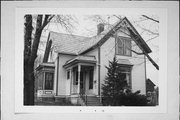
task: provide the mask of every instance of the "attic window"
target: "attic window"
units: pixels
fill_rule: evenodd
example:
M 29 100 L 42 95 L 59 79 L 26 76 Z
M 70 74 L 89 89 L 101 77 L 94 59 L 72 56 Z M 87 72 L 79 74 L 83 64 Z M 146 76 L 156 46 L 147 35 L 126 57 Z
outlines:
M 131 40 L 128 38 L 118 36 L 116 39 L 116 55 L 122 55 L 127 56 L 131 56 Z

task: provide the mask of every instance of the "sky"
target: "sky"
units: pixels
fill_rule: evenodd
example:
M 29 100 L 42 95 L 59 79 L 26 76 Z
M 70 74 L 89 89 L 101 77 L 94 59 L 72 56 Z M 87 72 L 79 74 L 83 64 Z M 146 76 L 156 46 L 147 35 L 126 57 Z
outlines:
M 132 16 L 126 16 L 130 21 L 142 37 L 146 42 L 151 49 L 152 51 L 153 52 L 149 54 L 158 65 L 159 61 L 159 24 L 151 20 L 149 20 L 141 16 L 136 16 L 130 15 Z M 72 17 L 75 19 L 73 31 L 71 34 L 89 37 L 91 37 L 97 34 L 97 24 L 103 22 L 104 22 L 107 24 L 113 24 L 119 20 L 118 16 L 120 15 L 103 15 L 99 16 L 103 19 L 98 20 L 94 18 L 100 17 L 98 16 L 100 15 L 95 16 L 89 15 L 79 15 L 77 16 L 73 15 Z M 49 31 L 52 31 L 61 33 L 65 33 L 69 34 L 59 23 L 51 22 L 52 23 L 48 24 L 42 34 L 41 41 L 39 48 L 39 54 L 42 54 L 44 51 L 46 44 L 47 38 Z M 158 84 L 158 71 L 147 59 L 147 65 L 146 63 L 147 71 L 147 78 L 150 78 L 157 86 Z M 154 15 L 147 15 L 157 20 L 159 19 L 158 16 Z M 123 16 L 125 15 L 121 16 L 120 17 L 125 17 Z

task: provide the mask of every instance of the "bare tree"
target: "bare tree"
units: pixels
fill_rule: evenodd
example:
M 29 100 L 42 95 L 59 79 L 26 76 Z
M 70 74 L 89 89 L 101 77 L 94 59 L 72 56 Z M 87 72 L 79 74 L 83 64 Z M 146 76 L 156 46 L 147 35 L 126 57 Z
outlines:
M 52 15 L 38 15 L 34 17 L 35 16 L 29 15 L 25 15 L 24 32 L 24 71 L 24 105 L 34 105 L 34 64 L 35 60 L 37 57 L 37 52 L 39 47 L 40 41 L 41 36 L 44 29 L 51 21 L 57 22 L 61 24 L 67 31 L 73 31 L 71 30 L 73 27 L 73 19 L 70 15 L 64 16 L 66 15 L 56 15 L 58 16 Z M 33 30 L 33 19 L 36 19 L 35 27 Z M 32 39 L 32 34 L 34 29 L 35 30 L 34 37 L 34 39 Z

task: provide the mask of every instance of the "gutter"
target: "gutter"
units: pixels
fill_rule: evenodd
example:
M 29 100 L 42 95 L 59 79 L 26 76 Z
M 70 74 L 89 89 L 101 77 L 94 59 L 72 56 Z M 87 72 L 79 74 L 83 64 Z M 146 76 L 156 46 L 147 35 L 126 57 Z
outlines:
M 145 93 L 146 95 L 147 87 L 147 83 L 146 85 L 147 81 L 147 76 L 146 63 L 146 56 L 144 54 L 144 60 L 145 72 Z

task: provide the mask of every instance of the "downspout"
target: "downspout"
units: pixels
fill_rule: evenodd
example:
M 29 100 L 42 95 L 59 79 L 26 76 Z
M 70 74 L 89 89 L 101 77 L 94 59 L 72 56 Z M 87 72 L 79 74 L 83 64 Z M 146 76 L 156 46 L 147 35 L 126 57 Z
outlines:
M 145 72 L 145 95 L 146 93 L 146 82 L 147 78 L 146 67 L 146 56 L 144 54 L 144 60 Z
M 100 98 L 100 103 L 101 101 L 101 89 L 100 86 L 101 88 L 100 77 L 100 66 L 101 62 L 99 61 L 101 61 L 100 56 L 101 55 L 100 46 L 98 48 L 98 95 Z
M 56 96 L 58 96 L 58 79 L 59 75 L 58 77 L 59 69 L 59 55 L 58 53 L 57 62 L 57 70 L 56 83 Z

